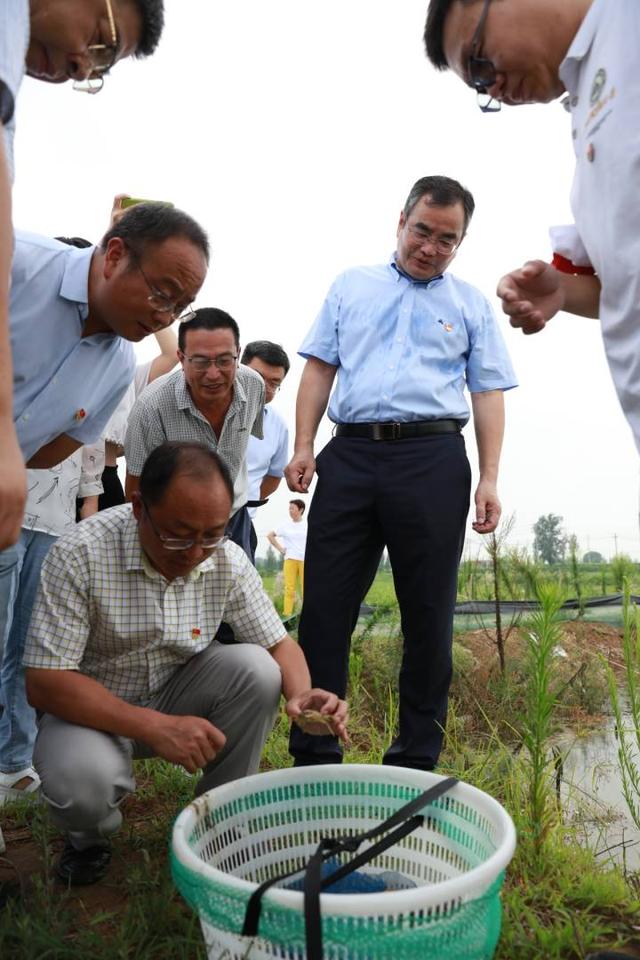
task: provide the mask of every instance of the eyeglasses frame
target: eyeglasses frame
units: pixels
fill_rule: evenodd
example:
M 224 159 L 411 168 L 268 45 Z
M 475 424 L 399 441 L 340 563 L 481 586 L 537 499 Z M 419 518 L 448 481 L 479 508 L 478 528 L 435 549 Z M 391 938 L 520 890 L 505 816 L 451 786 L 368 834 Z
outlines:
M 469 55 L 467 60 L 468 84 L 476 91 L 478 108 L 484 113 L 500 112 L 502 104 L 488 93 L 488 87 L 494 84 L 497 76 L 495 66 L 489 58 L 477 57 L 475 54 L 482 41 L 482 36 L 492 0 L 484 0 L 484 7 L 471 41 Z M 474 68 L 479 68 L 486 71 L 490 67 L 491 77 L 488 83 L 486 76 L 481 79 L 474 75 Z M 489 98 L 486 102 L 482 101 L 485 96 Z
M 76 92 L 85 92 L 93 95 L 99 93 L 104 85 L 104 74 L 108 73 L 115 64 L 119 47 L 117 30 L 111 0 L 105 0 L 111 36 L 111 44 L 89 44 L 86 49 L 89 54 L 93 51 L 102 50 L 112 50 L 111 61 L 103 66 L 94 63 L 88 76 L 82 80 L 74 81 L 73 88 Z
M 163 548 L 171 552 L 181 551 L 191 549 L 194 545 L 198 545 L 202 550 L 216 550 L 225 543 L 230 538 L 225 534 L 215 539 L 212 544 L 211 539 L 204 538 L 200 541 L 168 537 L 160 533 L 155 524 L 144 499 L 140 495 L 140 501 L 155 535 L 160 542 Z

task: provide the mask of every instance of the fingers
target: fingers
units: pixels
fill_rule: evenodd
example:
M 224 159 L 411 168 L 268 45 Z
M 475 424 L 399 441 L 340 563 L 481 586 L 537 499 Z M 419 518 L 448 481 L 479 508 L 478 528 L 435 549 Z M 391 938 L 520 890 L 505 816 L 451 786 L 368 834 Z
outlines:
M 294 458 L 285 469 L 284 473 L 289 488 L 292 492 L 307 493 L 315 471 L 315 461 L 312 457 L 309 460 L 301 458 Z

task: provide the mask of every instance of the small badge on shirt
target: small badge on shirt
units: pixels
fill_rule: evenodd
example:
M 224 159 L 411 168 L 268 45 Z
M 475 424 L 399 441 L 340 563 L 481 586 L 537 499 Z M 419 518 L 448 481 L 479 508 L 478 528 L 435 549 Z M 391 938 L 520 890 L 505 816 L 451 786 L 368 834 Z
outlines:
M 444 330 L 448 333 L 452 331 L 453 330 L 453 326 L 452 324 L 441 319 L 437 321 L 442 325 Z
M 77 421 L 82 421 L 86 416 L 86 412 L 84 408 L 81 408 L 76 411 L 74 415 L 74 419 Z
M 604 68 L 600 68 L 596 72 L 591 91 L 590 100 L 592 106 L 597 103 L 606 83 L 607 75 Z
M 195 627 L 193 628 L 192 629 L 191 636 L 193 641 L 195 641 L 201 636 L 201 632 L 200 628 L 196 627 Z

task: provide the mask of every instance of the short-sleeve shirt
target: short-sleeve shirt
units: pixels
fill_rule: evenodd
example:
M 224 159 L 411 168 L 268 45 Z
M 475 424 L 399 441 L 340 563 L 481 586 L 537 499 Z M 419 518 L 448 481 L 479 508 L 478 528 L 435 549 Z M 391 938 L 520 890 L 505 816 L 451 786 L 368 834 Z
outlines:
M 401 422 L 454 418 L 466 423 L 470 414 L 464 393 L 511 389 L 518 384 L 491 306 L 481 292 L 448 272 L 427 281 L 416 281 L 400 271 L 393 260 L 388 264 L 350 269 L 335 280 L 313 326 L 298 351 L 305 358 L 314 357 L 337 367 L 337 382 L 329 404 L 329 417 L 335 422 Z
M 283 477 L 285 468 L 288 462 L 288 429 L 282 416 L 268 404 L 264 408 L 263 431 L 263 440 L 251 435 L 247 449 L 248 491 L 248 500 L 258 500 L 260 496 L 260 488 L 264 476 Z M 257 508 L 250 508 L 249 512 L 253 518 Z
M 640 41 L 640 5 L 637 0 L 594 0 L 588 10 L 560 68 L 560 75 L 569 95 L 570 121 L 576 163 L 571 203 L 579 238 L 601 283 L 599 310 L 606 356 L 620 401 L 640 451 L 640 196 L 638 190 L 640 179 L 640 75 L 636 66 Z
M 134 405 L 129 418 L 125 441 L 125 457 L 129 474 L 140 477 L 145 462 L 150 453 L 165 441 L 198 441 L 216 450 L 229 469 L 234 486 L 233 514 L 247 502 L 247 475 L 246 452 L 250 435 L 262 438 L 264 399 L 264 383 L 259 373 L 241 364 L 236 372 L 233 397 L 219 438 L 206 418 L 194 404 L 181 369 L 157 379 L 144 390 Z
M 304 518 L 296 522 L 291 519 L 277 528 L 275 532 L 277 537 L 282 543 L 285 549 L 285 559 L 304 561 L 307 535 L 307 522 Z
M 27 474 L 28 494 L 22 526 L 26 529 L 39 531 L 57 537 L 76 526 L 76 498 L 98 496 L 103 492 L 102 477 L 105 461 L 104 441 L 93 445 L 87 445 L 77 450 L 69 457 L 56 466 L 46 469 L 28 469 Z
M 185 576 L 168 581 L 150 564 L 142 549 L 130 503 L 101 512 L 86 520 L 54 543 L 42 567 L 40 586 L 31 618 L 23 663 L 28 667 L 57 670 L 76 670 L 98 681 L 114 694 L 130 702 L 145 706 L 166 684 L 176 670 L 211 643 L 222 620 L 230 624 L 238 641 L 270 648 L 286 636 L 282 623 L 262 586 L 261 579 L 242 550 L 229 541 Z
M 110 417 L 134 376 L 135 357 L 132 345 L 113 333 L 98 333 L 82 338 L 82 332 L 88 313 L 88 276 L 94 248 L 79 249 L 48 238 L 16 231 L 16 242 L 11 277 L 10 304 L 10 329 L 14 376 L 14 416 L 17 435 L 26 462 L 43 446 L 64 433 L 83 444 L 95 442 L 101 435 Z
M 25 60 L 29 42 L 30 23 L 29 0 L 4 0 L 0 5 L 0 120 L 3 126 L 5 151 L 11 182 L 14 174 L 13 153 L 13 145 L 15 130 L 15 112 L 16 100 L 25 69 Z
M 104 439 L 123 448 L 127 426 L 128 418 L 135 401 L 148 384 L 153 360 L 151 360 L 136 366 L 134 379 L 130 384 L 104 430 Z

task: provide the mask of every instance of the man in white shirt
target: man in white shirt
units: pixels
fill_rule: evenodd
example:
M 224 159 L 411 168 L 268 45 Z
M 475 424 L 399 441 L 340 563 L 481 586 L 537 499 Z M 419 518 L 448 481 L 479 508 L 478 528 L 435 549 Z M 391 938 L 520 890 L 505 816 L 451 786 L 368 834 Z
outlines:
M 275 410 L 269 407 L 279 390 L 290 367 L 289 358 L 281 345 L 268 341 L 252 341 L 245 346 L 241 359 L 241 363 L 254 369 L 264 379 L 265 393 L 262 440 L 251 435 L 247 449 L 248 493 L 248 504 L 251 521 L 251 543 L 252 559 L 255 560 L 257 537 L 253 523 L 258 505 L 276 491 L 284 474 L 284 469 L 288 462 L 288 429 L 282 416 Z
M 478 93 L 479 107 L 486 112 L 499 110 L 501 105 L 548 102 L 566 93 L 576 164 L 571 200 L 576 225 L 571 237 L 564 236 L 553 265 L 533 260 L 502 278 L 497 289 L 512 325 L 527 334 L 538 332 L 561 310 L 588 317 L 600 317 L 606 354 L 620 401 L 640 450 L 640 195 L 636 189 L 640 164 L 640 142 L 637 135 L 640 88 L 637 59 L 640 36 L 640 5 L 634 0 L 529 0 L 431 0 L 425 32 L 427 55 L 438 69 L 450 68 Z
M 43 565 L 40 588 L 31 620 L 24 659 L 30 703 L 42 713 L 33 759 L 53 821 L 67 833 L 68 841 L 57 868 L 58 876 L 70 884 L 95 882 L 105 873 L 109 860 L 108 838 L 121 825 L 120 802 L 135 786 L 130 765 L 133 756 L 159 756 L 192 772 L 203 770 L 196 793 L 257 771 L 262 747 L 272 724 L 281 692 L 290 718 L 297 722 L 304 710 L 315 709 L 327 717 L 337 735 L 346 739 L 347 705 L 333 694 L 311 687 L 307 665 L 298 644 L 288 636 L 255 571 L 243 551 L 224 536 L 233 497 L 233 485 L 223 460 L 204 443 L 168 442 L 156 448 L 145 463 L 133 502 L 95 515 L 53 545 Z M 237 643 L 226 646 L 213 639 L 223 618 L 233 626 Z M 326 732 L 320 723 L 311 732 Z

